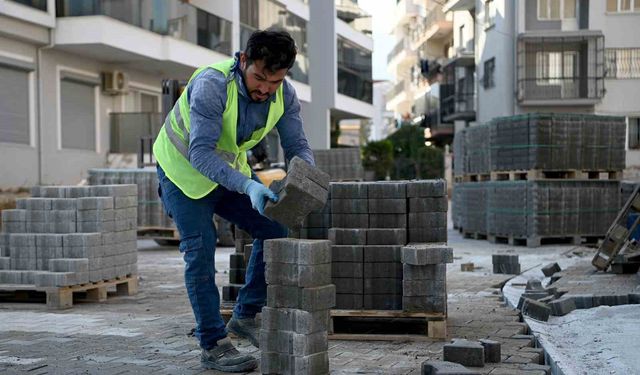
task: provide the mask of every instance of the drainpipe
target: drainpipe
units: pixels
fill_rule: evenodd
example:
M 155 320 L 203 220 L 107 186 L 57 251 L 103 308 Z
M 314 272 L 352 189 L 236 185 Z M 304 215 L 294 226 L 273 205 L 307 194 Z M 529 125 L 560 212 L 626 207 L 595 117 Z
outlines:
M 43 78 L 42 69 L 42 51 L 46 49 L 50 49 L 54 47 L 55 43 L 55 28 L 51 28 L 49 31 L 49 44 L 37 48 L 37 74 L 36 72 L 37 80 L 37 86 L 38 94 L 37 98 L 38 112 L 37 128 L 38 136 L 37 144 L 38 162 L 38 185 L 42 185 L 43 181 L 43 149 L 43 123 L 44 98 L 42 76 Z
M 518 52 L 518 20 L 519 14 L 518 9 L 521 2 L 518 1 L 514 2 L 509 2 L 513 8 L 513 20 L 514 24 L 513 29 L 513 51 L 512 55 L 513 79 L 514 79 L 512 87 L 512 115 L 516 114 L 518 91 L 518 68 L 517 64 Z

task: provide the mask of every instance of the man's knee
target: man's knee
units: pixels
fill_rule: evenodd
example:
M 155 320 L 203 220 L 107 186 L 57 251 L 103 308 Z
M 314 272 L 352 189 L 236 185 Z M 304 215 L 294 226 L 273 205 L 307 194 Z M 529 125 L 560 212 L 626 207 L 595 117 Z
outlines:
M 185 283 L 193 283 L 202 282 L 214 279 L 214 253 L 213 249 L 206 246 L 202 234 L 198 234 L 188 235 L 181 239 L 179 248 L 180 252 L 184 254 L 184 260 L 186 264 L 185 271 Z

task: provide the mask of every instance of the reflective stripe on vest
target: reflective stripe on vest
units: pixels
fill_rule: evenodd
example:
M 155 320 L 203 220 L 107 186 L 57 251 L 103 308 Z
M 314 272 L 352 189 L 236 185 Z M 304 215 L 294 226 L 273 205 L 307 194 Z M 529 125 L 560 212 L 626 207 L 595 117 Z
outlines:
M 211 68 L 221 71 L 227 79 L 227 101 L 223 115 L 222 130 L 215 151 L 217 155 L 235 169 L 247 176 L 251 177 L 251 170 L 247 163 L 246 151 L 261 141 L 275 125 L 284 112 L 283 88 L 281 84 L 276 93 L 276 100 L 270 104 L 265 126 L 254 131 L 251 135 L 250 139 L 240 145 L 236 145 L 237 115 L 237 86 L 231 69 L 234 63 L 234 58 L 225 61 L 200 68 L 194 72 L 187 86 L 174 106 L 167 116 L 153 148 L 154 156 L 165 172 L 166 176 L 188 196 L 193 199 L 200 199 L 219 185 L 201 174 L 190 165 L 188 156 L 190 129 L 190 109 L 187 98 L 188 88 L 192 80 L 204 69 Z

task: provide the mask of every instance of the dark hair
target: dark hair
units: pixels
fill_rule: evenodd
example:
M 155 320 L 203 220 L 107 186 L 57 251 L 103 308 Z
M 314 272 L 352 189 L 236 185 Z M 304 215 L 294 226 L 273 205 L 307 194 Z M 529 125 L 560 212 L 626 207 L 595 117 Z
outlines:
M 258 30 L 252 33 L 247 43 L 245 50 L 248 66 L 257 60 L 263 60 L 265 68 L 273 72 L 283 69 L 290 69 L 294 64 L 297 52 L 295 42 L 289 33 L 283 30 L 274 28 L 270 28 L 266 30 Z

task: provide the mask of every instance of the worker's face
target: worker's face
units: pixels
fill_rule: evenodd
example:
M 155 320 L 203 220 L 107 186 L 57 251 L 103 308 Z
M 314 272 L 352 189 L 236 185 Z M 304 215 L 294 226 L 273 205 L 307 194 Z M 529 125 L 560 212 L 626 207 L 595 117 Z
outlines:
M 287 73 L 288 69 L 281 69 L 273 72 L 265 68 L 263 60 L 252 61 L 254 62 L 248 66 L 247 62 L 246 55 L 241 52 L 240 59 L 240 65 L 241 69 L 244 74 L 244 80 L 249 95 L 252 100 L 258 102 L 266 101 L 270 96 L 274 94 L 283 81 Z

